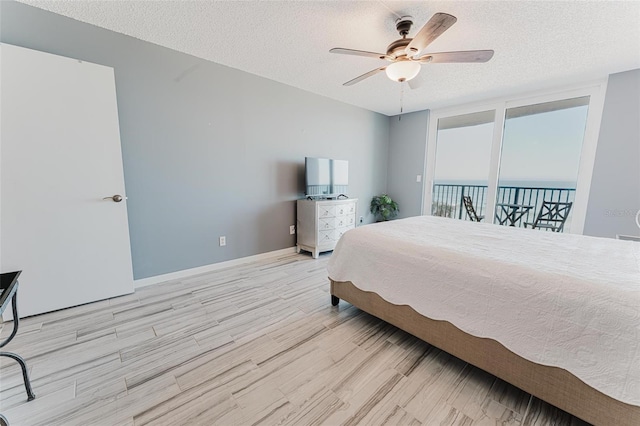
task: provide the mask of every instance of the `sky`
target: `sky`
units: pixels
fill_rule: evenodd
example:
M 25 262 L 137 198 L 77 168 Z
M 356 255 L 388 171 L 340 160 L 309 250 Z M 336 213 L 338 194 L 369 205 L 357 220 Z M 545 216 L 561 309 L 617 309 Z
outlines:
M 508 119 L 505 122 L 500 167 L 500 181 L 512 180 L 576 182 L 579 162 L 587 116 L 587 105 Z M 438 131 L 436 159 L 435 181 L 454 180 L 488 181 L 490 153 L 494 124 L 488 123 L 479 125 Z

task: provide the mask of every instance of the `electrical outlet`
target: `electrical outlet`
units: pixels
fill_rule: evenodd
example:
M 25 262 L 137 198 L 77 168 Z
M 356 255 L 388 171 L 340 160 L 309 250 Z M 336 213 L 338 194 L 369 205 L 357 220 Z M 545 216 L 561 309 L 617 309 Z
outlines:
M 417 175 L 416 178 L 416 182 L 419 183 L 422 181 L 422 175 Z
M 226 246 L 226 237 L 224 236 L 220 236 L 219 239 L 219 245 L 222 246 Z
M 289 230 L 291 235 L 294 235 L 296 232 L 296 226 L 294 225 L 290 225 Z
M 359 221 L 360 224 L 363 224 L 363 216 L 360 216 Z

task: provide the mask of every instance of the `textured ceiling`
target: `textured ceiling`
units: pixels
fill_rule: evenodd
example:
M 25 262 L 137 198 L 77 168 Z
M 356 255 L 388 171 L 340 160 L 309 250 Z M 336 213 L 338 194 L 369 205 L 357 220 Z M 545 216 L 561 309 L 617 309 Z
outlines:
M 558 87 L 572 83 L 602 78 L 609 74 L 640 67 L 640 1 L 578 1 L 240 1 L 20 1 L 66 16 L 274 80 L 318 94 L 387 115 L 399 114 L 401 105 L 401 86 L 381 73 L 350 87 L 343 87 L 342 83 L 386 63 L 378 59 L 331 54 L 328 49 L 339 47 L 384 52 L 390 42 L 398 38 L 394 23 L 397 15 L 412 15 L 415 23 L 411 36 L 436 12 L 447 12 L 459 20 L 424 52 L 482 49 L 495 49 L 494 59 L 484 64 L 424 64 L 419 76 L 421 87 L 415 90 L 404 87 L 403 103 L 405 112 L 452 105 L 514 93 Z

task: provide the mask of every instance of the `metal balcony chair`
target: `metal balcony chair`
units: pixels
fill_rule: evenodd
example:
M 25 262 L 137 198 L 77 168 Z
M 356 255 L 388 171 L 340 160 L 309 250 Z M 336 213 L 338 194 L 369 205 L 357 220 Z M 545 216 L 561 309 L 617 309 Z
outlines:
M 562 232 L 563 228 L 571 209 L 573 202 L 556 202 L 544 201 L 537 216 L 533 222 L 524 222 L 525 228 L 530 226 L 534 229 L 541 229 L 550 230 L 554 232 Z
M 471 221 L 479 222 L 485 217 L 482 215 L 477 215 L 473 205 L 472 200 L 470 196 L 463 196 L 463 203 L 467 212 L 468 215 Z

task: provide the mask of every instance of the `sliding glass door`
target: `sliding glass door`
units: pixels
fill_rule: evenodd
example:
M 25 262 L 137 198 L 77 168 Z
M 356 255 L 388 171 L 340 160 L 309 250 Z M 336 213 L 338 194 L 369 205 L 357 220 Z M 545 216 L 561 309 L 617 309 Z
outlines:
M 490 166 L 491 148 L 494 129 L 495 109 L 474 113 L 440 118 L 437 122 L 436 156 L 431 209 L 431 215 L 468 220 L 483 217 L 486 211 L 488 181 Z M 465 208 L 464 201 L 465 197 L 473 203 L 474 210 L 470 212 Z
M 426 180 L 423 213 L 465 220 L 477 220 L 500 225 L 531 228 L 538 218 L 536 229 L 581 233 L 585 216 L 605 87 L 604 83 L 570 91 L 514 100 L 505 99 L 488 104 L 431 112 L 427 152 Z
M 570 226 L 588 110 L 589 96 L 511 108 L 506 109 L 499 173 L 498 188 L 494 221 L 499 224 L 514 226 L 533 226 L 536 218 L 542 214 L 538 225 L 557 225 L 552 228 L 545 226 L 545 229 L 562 231 Z M 547 213 L 547 208 L 555 210 Z

